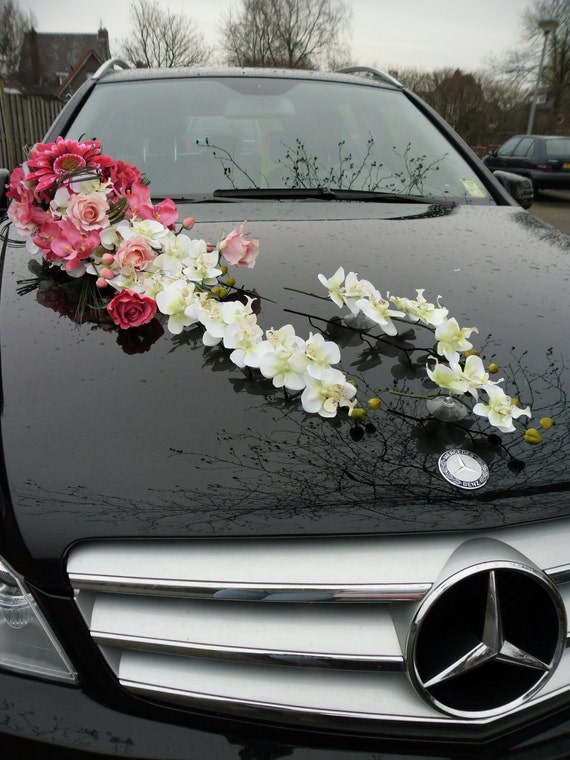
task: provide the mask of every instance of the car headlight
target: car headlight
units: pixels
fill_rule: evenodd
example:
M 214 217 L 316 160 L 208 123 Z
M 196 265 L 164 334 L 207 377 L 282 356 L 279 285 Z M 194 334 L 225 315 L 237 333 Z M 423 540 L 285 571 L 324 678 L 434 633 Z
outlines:
M 0 667 L 14 671 L 44 678 L 74 682 L 78 676 L 40 611 L 32 595 L 26 588 L 22 580 L 4 561 L 0 559 Z

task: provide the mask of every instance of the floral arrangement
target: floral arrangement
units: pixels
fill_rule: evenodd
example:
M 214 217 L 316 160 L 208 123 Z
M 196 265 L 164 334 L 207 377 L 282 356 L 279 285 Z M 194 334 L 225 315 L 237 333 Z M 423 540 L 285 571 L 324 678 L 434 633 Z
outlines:
M 194 227 L 194 218 L 187 218 L 178 226 L 178 209 L 170 198 L 153 205 L 147 181 L 135 166 L 105 155 L 98 140 L 80 142 L 60 137 L 54 142 L 34 146 L 25 162 L 12 173 L 7 194 L 12 199 L 7 213 L 30 253 L 40 254 L 47 263 L 72 278 L 90 277 L 94 281 L 102 306 L 119 329 L 130 331 L 161 318 L 174 336 L 199 323 L 203 328 L 202 341 L 207 346 L 223 344 L 236 367 L 256 369 L 276 387 L 299 395 L 303 411 L 333 418 L 342 407 L 358 422 L 367 412 L 356 404 L 356 388 L 336 366 L 340 361 L 340 347 L 318 332 L 301 339 L 290 324 L 264 331 L 258 324 L 252 296 L 240 290 L 237 298 L 228 298 L 236 280 L 227 274 L 229 266 L 254 267 L 259 251 L 259 241 L 250 239 L 243 222 L 214 245 L 181 233 Z M 513 432 L 517 418 L 530 416 L 530 408 L 521 409 L 490 377 L 493 367 L 486 368 L 468 340 L 476 327 L 462 328 L 441 303 L 429 303 L 420 289 L 415 300 L 380 294 L 371 283 L 340 267 L 332 277 L 318 276 L 334 303 L 365 319 L 388 336 L 396 336 L 398 320 L 421 325 L 435 332 L 435 350 L 425 372 L 438 388 L 437 394 L 451 399 L 467 394 L 473 401 L 471 412 L 484 417 L 501 432 Z M 379 407 L 379 399 L 369 399 L 370 409 Z

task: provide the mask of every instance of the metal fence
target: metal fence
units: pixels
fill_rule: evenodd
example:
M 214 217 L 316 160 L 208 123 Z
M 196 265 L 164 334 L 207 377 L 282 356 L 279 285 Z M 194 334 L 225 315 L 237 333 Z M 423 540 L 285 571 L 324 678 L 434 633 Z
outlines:
M 32 95 L 24 95 L 14 91 L 5 89 L 0 82 L 0 166 L 11 170 L 25 159 L 27 148 L 42 139 L 48 128 L 63 106 L 63 102 L 57 98 Z

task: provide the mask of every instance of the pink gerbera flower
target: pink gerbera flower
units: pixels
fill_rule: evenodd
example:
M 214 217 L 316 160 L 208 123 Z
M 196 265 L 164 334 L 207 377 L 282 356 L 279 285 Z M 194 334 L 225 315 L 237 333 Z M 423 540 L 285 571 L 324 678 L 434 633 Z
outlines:
M 56 141 L 48 144 L 37 143 L 31 151 L 27 164 L 30 173 L 26 177 L 27 182 L 37 182 L 36 192 L 40 194 L 47 190 L 54 184 L 68 176 L 72 175 L 84 167 L 99 168 L 102 163 L 106 163 L 101 155 L 101 146 L 98 140 L 81 143 L 75 140 L 65 139 L 60 136 Z

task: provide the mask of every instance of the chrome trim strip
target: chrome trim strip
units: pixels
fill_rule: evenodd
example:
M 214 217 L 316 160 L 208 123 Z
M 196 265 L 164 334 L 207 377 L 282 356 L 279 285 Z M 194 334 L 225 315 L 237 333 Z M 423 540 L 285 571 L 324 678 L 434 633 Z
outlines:
M 563 565 L 556 567 L 547 569 L 543 572 L 557 585 L 561 585 L 570 582 L 570 565 Z
M 386 672 L 403 672 L 405 669 L 403 656 L 381 655 L 361 655 L 326 653 L 319 653 L 226 646 L 191 642 L 177 641 L 110 633 L 92 630 L 91 634 L 95 642 L 100 645 L 154 652 L 203 658 L 212 658 L 228 661 L 262 665 L 284 665 L 302 667 L 332 668 L 340 670 L 372 670 Z
M 338 718 L 351 718 L 360 720 L 365 719 L 377 721 L 385 717 L 389 722 L 397 721 L 431 725 L 437 723 L 452 725 L 457 725 L 460 721 L 452 721 L 441 714 L 428 718 L 413 716 L 405 716 L 396 715 L 384 716 L 380 714 L 329 709 L 325 708 L 320 709 L 295 705 L 284 704 L 246 699 L 241 700 L 234 697 L 190 691 L 134 681 L 128 679 L 118 678 L 120 685 L 134 693 L 159 699 L 162 696 L 172 702 L 175 697 L 179 703 L 197 703 L 200 707 L 219 710 L 221 704 L 241 708 L 246 712 L 250 709 L 275 711 L 284 713 L 289 720 L 292 712 L 297 719 L 302 720 L 304 716 L 308 717 L 317 715 Z
M 281 713 L 289 720 L 292 713 L 297 720 L 302 721 L 307 718 L 312 722 L 315 716 L 349 719 L 356 720 L 355 726 L 360 728 L 360 721 L 365 720 L 381 721 L 385 720 L 392 724 L 405 723 L 416 725 L 465 727 L 484 726 L 494 723 L 497 717 L 484 717 L 469 719 L 447 716 L 436 712 L 430 717 L 411 715 L 373 713 L 310 707 L 252 700 L 185 690 L 119 678 L 118 682 L 126 689 L 139 695 L 187 705 L 191 703 L 202 708 L 219 710 L 224 705 L 242 709 L 244 713 L 255 710 L 257 715 L 259 710 L 266 710 Z M 570 690 L 566 687 L 533 699 L 531 704 L 534 706 L 542 704 L 566 693 Z M 528 704 L 519 705 L 504 713 L 501 718 L 512 716 L 522 712 Z
M 268 584 L 261 586 L 255 583 L 211 582 L 171 579 L 158 579 L 134 577 L 126 577 L 73 573 L 69 576 L 74 589 L 106 593 L 152 595 L 228 601 L 248 601 L 308 603 L 312 602 L 341 603 L 400 602 L 421 601 L 431 588 L 432 583 L 400 584 L 367 584 L 341 585 L 307 584 L 301 587 L 293 584 Z

